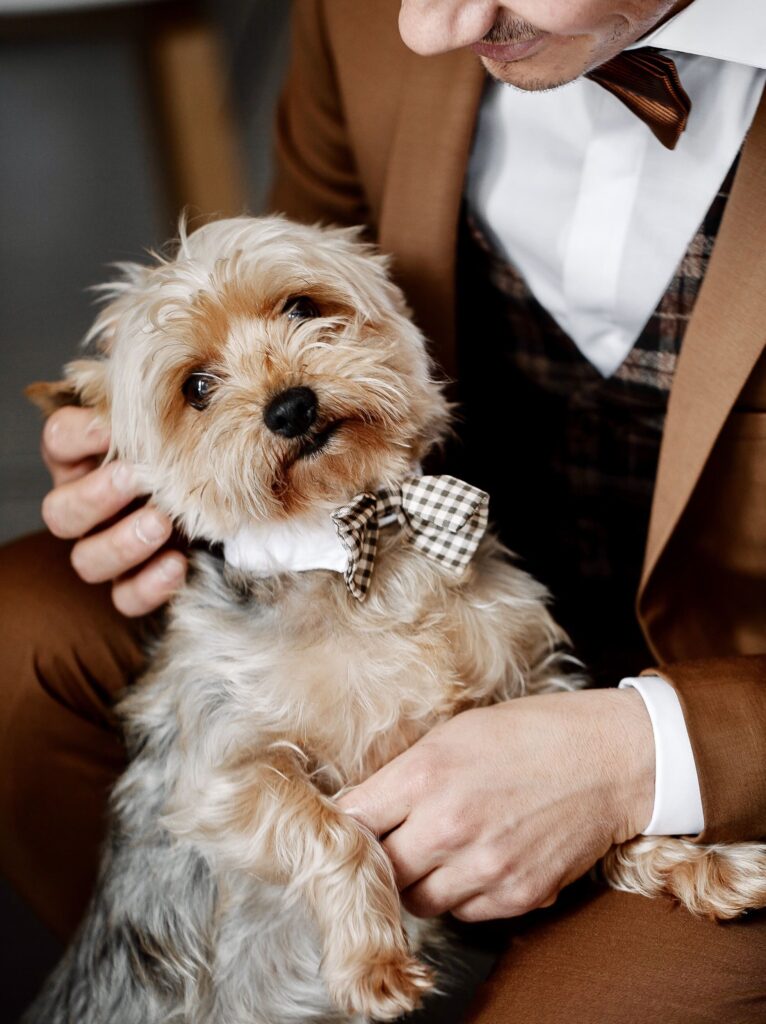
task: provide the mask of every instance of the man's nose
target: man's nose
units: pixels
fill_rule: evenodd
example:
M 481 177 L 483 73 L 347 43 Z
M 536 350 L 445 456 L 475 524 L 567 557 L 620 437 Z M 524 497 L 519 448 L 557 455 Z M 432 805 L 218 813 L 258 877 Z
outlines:
M 467 46 L 480 40 L 490 29 L 496 20 L 501 5 L 495 0 L 402 0 L 399 17 L 399 30 L 404 43 L 415 52 L 422 55 L 432 55 Z

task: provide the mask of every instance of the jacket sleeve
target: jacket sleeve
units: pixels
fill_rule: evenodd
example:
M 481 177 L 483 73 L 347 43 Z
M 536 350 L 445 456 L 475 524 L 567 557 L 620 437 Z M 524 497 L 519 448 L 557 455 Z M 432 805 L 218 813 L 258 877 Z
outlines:
M 328 40 L 321 0 L 297 0 L 293 3 L 291 53 L 286 80 L 277 110 L 275 137 L 275 176 L 268 206 L 274 212 L 282 212 L 294 219 L 311 223 L 354 225 L 368 222 L 368 210 L 349 143 L 331 47 Z
M 699 778 L 705 825 L 697 840 L 704 843 L 755 840 L 766 836 L 766 654 L 679 662 L 648 670 L 645 674 L 659 675 L 670 683 L 678 694 L 687 727 Z

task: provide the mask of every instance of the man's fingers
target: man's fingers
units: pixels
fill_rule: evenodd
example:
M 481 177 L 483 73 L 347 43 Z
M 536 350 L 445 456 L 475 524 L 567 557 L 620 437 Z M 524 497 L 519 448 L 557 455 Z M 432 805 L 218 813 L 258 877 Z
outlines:
M 140 487 L 131 467 L 125 463 L 115 462 L 100 467 L 89 474 L 62 484 L 50 492 L 43 501 L 42 512 L 43 520 L 54 535 L 63 539 L 74 539 L 82 536 L 117 513 L 140 494 Z
M 71 558 L 72 564 L 79 576 L 87 583 L 99 583 L 114 579 L 146 561 L 169 539 L 172 529 L 171 521 L 154 508 L 147 505 L 125 517 L 109 528 L 80 540 L 72 549 Z
M 338 802 L 341 809 L 361 822 L 379 837 L 384 835 L 405 821 L 411 810 L 419 787 L 420 771 L 417 765 L 417 744 L 398 756 L 365 781 L 344 795 Z
M 136 617 L 148 614 L 164 604 L 182 584 L 186 573 L 187 561 L 183 555 L 175 551 L 164 551 L 134 575 L 115 581 L 112 590 L 113 602 L 118 611 L 129 617 Z
M 55 485 L 57 486 L 80 479 L 99 467 L 99 460 L 95 458 L 87 458 L 78 462 L 63 464 L 57 466 L 54 477 Z
M 91 409 L 70 406 L 57 410 L 47 420 L 43 429 L 42 446 L 43 457 L 50 470 L 54 473 L 59 465 L 79 462 L 83 459 L 105 453 L 109 446 L 109 433 L 106 427 Z
M 509 878 L 501 884 L 487 889 L 481 889 L 478 893 L 463 901 L 457 902 L 451 908 L 452 915 L 459 920 L 469 923 L 520 916 L 541 908 L 551 907 L 555 903 L 559 891 L 558 887 L 551 889 L 549 883 L 544 890 L 528 880 L 521 878 Z
M 42 518 L 53 534 L 63 539 L 80 539 L 73 548 L 71 557 L 74 568 L 84 581 L 94 583 L 115 580 L 112 590 L 114 606 L 124 614 L 132 617 L 147 614 L 164 604 L 184 581 L 188 560 L 178 551 L 165 551 L 155 554 L 171 536 L 172 525 L 169 519 L 150 506 L 139 509 L 109 527 L 89 536 L 84 536 L 114 517 L 143 492 L 132 466 L 121 462 L 99 465 L 98 457 L 108 451 L 110 441 L 108 429 L 91 409 L 67 407 L 54 412 L 46 422 L 42 442 L 43 458 L 53 477 L 54 488 L 43 501 Z
M 527 911 L 521 909 L 514 913 L 510 911 L 501 912 L 496 901 L 484 895 L 477 895 L 451 908 L 451 913 L 456 919 L 468 923 L 476 923 L 496 919 L 501 917 L 505 918 L 517 916 Z
M 416 884 L 402 892 L 402 901 L 409 911 L 419 917 L 431 917 L 438 916 L 449 911 L 454 907 L 476 897 L 481 891 L 481 887 L 470 867 L 470 862 L 458 862 L 437 868 Z
M 476 843 L 461 844 L 457 849 L 447 839 L 441 851 L 438 846 L 439 829 L 433 828 L 437 838 L 428 857 L 433 869 L 422 874 L 402 892 L 403 903 L 415 914 L 423 917 L 436 916 L 475 899 L 506 893 L 511 875 L 506 853 L 491 845 Z M 412 864 L 416 864 L 409 850 L 428 849 L 427 835 L 424 841 L 404 847 Z M 531 898 L 523 894 L 525 900 Z
M 392 864 L 397 885 L 401 892 L 427 876 L 443 863 L 445 858 L 445 851 L 433 842 L 433 834 L 416 810 L 405 822 L 387 835 L 382 844 Z

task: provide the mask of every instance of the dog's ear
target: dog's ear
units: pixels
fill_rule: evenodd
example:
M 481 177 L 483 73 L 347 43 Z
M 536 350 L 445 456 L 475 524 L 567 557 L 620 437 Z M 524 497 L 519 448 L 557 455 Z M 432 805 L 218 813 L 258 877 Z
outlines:
M 107 413 L 108 401 L 106 382 L 107 372 L 107 360 L 86 358 L 74 361 L 66 366 L 64 379 L 53 382 L 34 382 L 25 388 L 25 394 L 47 417 L 59 408 L 72 405 L 92 407 L 102 413 Z

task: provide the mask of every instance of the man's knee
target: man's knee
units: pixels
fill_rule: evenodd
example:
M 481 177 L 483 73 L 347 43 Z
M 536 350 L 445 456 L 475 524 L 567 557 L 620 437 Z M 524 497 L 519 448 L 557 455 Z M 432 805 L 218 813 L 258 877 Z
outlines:
M 511 939 L 489 981 L 480 989 L 468 1021 L 472 1024 L 510 1024 L 520 1021 L 541 1024 L 639 1024 L 652 1019 L 668 1024 L 762 1024 L 766 1021 L 766 913 L 757 913 L 724 925 L 696 917 L 667 900 L 650 900 L 637 895 L 621 893 L 584 881 L 562 894 L 557 905 L 514 922 Z
M 133 623 L 120 617 L 111 605 L 108 588 L 89 587 L 79 580 L 69 564 L 69 545 L 43 534 L 21 539 L 0 549 L 0 621 L 3 625 L 4 645 L 0 694 L 0 869 L 50 927 L 63 936 L 71 932 L 85 905 L 95 875 L 98 847 L 103 835 L 106 795 L 124 763 L 124 752 L 112 712 L 114 698 L 140 668 L 142 658 Z
M 68 561 L 71 545 L 44 532 L 16 540 L 0 549 L 0 620 L 5 634 L 1 707 L 9 709 L 19 699 L 52 699 L 89 719 L 106 723 L 115 696 L 139 669 L 142 661 L 136 626 L 119 615 L 112 606 L 108 586 L 88 586 L 77 577 Z

